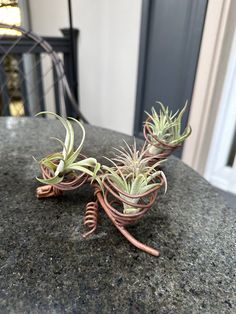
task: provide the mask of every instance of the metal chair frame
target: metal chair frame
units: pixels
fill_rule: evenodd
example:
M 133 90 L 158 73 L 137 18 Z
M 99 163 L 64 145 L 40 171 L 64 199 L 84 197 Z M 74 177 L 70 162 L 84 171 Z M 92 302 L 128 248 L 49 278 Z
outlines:
M 0 41 L 0 65 L 1 65 L 6 56 L 11 53 L 17 53 L 21 54 L 28 53 L 34 54 L 47 53 L 50 57 L 52 61 L 53 65 L 53 71 L 55 71 L 57 79 L 57 83 L 58 93 L 59 96 L 57 100 L 61 109 L 63 106 L 66 110 L 66 115 L 78 118 L 85 122 L 88 122 L 80 111 L 78 103 L 75 98 L 68 83 L 67 77 L 66 77 L 63 63 L 59 56 L 58 57 L 58 52 L 63 52 L 63 49 L 55 51 L 52 46 L 48 41 L 36 34 L 30 30 L 26 30 L 22 27 L 14 25 L 9 25 L 0 23 L 0 28 L 4 28 L 10 30 L 14 30 L 19 32 L 22 34 L 19 36 L 15 36 L 3 35 Z M 2 77 L 2 81 L 6 80 L 2 69 L 0 69 L 0 74 Z M 28 115 L 29 114 L 27 106 L 25 106 L 25 114 Z M 70 106 L 66 103 L 66 99 L 68 99 Z M 6 103 L 6 94 L 4 99 Z M 22 64 L 22 60 L 18 63 Z M 9 114 L 9 111 L 4 113 Z M 35 66 L 38 66 L 37 62 Z

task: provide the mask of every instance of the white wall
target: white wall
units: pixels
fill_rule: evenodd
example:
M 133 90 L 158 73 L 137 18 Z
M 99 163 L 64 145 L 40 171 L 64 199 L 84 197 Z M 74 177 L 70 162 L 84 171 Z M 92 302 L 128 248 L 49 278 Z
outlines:
M 80 103 L 82 112 L 92 124 L 112 129 L 132 135 L 134 118 L 138 59 L 139 38 L 141 15 L 141 0 L 73 0 L 72 2 L 74 27 L 80 29 L 79 44 L 79 59 Z M 67 0 L 29 0 L 32 26 L 33 31 L 41 35 L 60 35 L 59 29 L 69 26 Z

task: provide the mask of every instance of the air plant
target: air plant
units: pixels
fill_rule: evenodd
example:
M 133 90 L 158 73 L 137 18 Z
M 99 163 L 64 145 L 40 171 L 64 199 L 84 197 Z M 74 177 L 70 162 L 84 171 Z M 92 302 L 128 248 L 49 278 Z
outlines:
M 70 178 L 70 176 L 76 176 L 78 172 L 86 174 L 94 179 L 98 180 L 100 182 L 99 178 L 97 177 L 97 173 L 100 169 L 100 165 L 95 158 L 80 158 L 80 154 L 83 147 L 84 142 L 85 138 L 85 130 L 82 124 L 78 120 L 71 118 L 66 119 L 52 112 L 45 111 L 37 114 L 38 115 L 43 114 L 47 114 L 54 115 L 62 124 L 66 130 L 66 134 L 64 142 L 57 138 L 52 137 L 50 138 L 57 141 L 61 144 L 62 148 L 62 152 L 59 152 L 51 154 L 42 159 L 39 163 L 50 171 L 50 178 L 37 178 L 38 181 L 44 184 L 54 185 L 58 184 L 64 180 Z M 76 148 L 74 144 L 74 130 L 70 121 L 69 120 L 73 121 L 81 128 L 82 132 L 82 138 L 78 147 Z
M 141 151 L 137 150 L 135 141 L 132 148 L 125 142 L 127 148 L 116 149 L 117 153 L 115 157 L 116 158 L 108 159 L 114 166 L 110 167 L 104 165 L 103 168 L 106 172 L 103 177 L 103 180 L 106 179 L 116 188 L 119 193 L 120 197 L 124 200 L 123 205 L 123 214 L 134 214 L 139 212 L 141 209 L 135 206 L 139 201 L 142 196 L 161 187 L 164 181 L 166 189 L 167 185 L 166 178 L 163 171 L 154 169 L 160 164 L 160 160 L 150 167 L 149 164 L 151 157 L 145 157 L 147 147 L 144 145 Z
M 144 124 L 144 134 L 149 144 L 148 147 L 148 152 L 152 155 L 162 154 L 166 147 L 170 149 L 181 145 L 185 140 L 191 133 L 191 127 L 188 125 L 182 132 L 181 129 L 182 119 L 187 107 L 187 100 L 182 110 L 180 112 L 179 110 L 172 115 L 172 111 L 169 111 L 168 107 L 165 107 L 161 102 L 157 102 L 160 106 L 159 115 L 153 106 L 151 110 L 153 112 L 150 114 L 146 112 L 148 118 Z

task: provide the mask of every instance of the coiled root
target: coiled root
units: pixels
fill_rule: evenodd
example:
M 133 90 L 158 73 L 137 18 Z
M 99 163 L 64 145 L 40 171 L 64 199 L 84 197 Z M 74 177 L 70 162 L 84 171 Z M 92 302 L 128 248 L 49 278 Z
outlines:
M 83 235 L 83 237 L 86 237 L 94 233 L 97 227 L 98 213 L 98 202 L 96 201 L 94 202 L 89 202 L 86 206 L 86 210 L 84 218 L 84 225 L 90 230 Z
M 46 185 L 37 188 L 36 193 L 37 198 L 44 198 L 51 197 L 55 197 L 59 196 L 63 194 L 63 191 L 54 186 L 50 185 Z

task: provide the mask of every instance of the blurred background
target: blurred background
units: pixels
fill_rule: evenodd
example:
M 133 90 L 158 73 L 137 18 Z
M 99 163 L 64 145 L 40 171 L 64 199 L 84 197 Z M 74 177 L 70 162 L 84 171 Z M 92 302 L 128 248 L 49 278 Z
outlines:
M 145 111 L 149 111 L 156 101 L 160 101 L 175 111 L 182 107 L 187 99 L 189 103 L 183 127 L 189 123 L 194 131 L 178 155 L 186 163 L 193 168 L 224 193 L 233 206 L 236 207 L 236 112 L 236 1 L 232 0 L 73 0 L 0 0 L 0 22 L 21 26 L 46 39 L 63 62 L 69 87 L 79 109 L 89 123 L 135 136 L 142 136 L 142 123 L 146 116 Z M 65 115 L 73 115 L 75 107 L 66 104 L 62 109 L 56 102 L 61 99 L 54 93 L 60 80 L 55 60 L 51 65 L 52 56 L 34 46 L 28 47 L 26 43 L 16 39 L 22 34 L 14 30 L 0 29 L 1 40 L 0 83 L 1 83 L 0 108 L 1 115 L 21 116 L 34 114 L 41 109 L 56 110 Z M 7 37 L 15 37 L 15 44 L 10 46 Z M 38 81 L 38 74 L 44 79 Z M 37 46 L 41 45 L 37 38 Z

